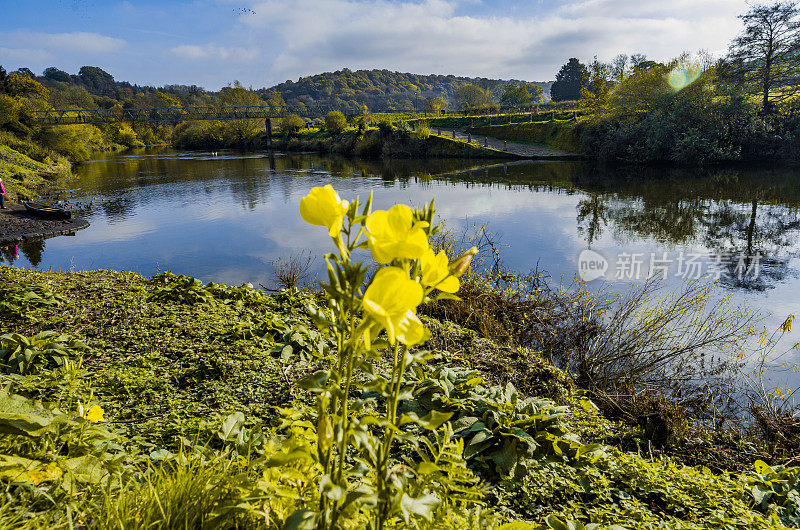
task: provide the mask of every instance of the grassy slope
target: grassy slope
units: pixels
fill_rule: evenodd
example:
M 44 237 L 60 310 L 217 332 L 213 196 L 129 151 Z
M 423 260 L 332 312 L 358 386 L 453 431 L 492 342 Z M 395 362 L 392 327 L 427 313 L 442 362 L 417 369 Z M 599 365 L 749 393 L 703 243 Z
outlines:
M 63 401 L 65 395 L 94 393 L 92 399 L 106 408 L 106 420 L 120 421 L 112 429 L 129 437 L 143 457 L 158 448 L 178 450 L 181 436 L 197 437 L 199 425 L 218 414 L 243 411 L 249 424 L 261 420 L 274 426 L 278 420 L 273 407 L 310 403 L 309 396 L 293 383 L 314 366 L 302 359 L 325 342 L 311 323 L 303 307 L 314 300 L 305 294 L 285 292 L 269 297 L 244 288 L 207 301 L 207 291 L 195 286 L 177 300 L 148 301 L 162 286 L 133 273 L 104 271 L 65 274 L 28 271 L 0 267 L 0 286 L 46 285 L 63 298 L 61 306 L 36 309 L 22 317 L 0 313 L 1 330 L 29 335 L 46 330 L 73 333 L 84 339 L 91 349 L 75 378 L 48 371 L 26 377 L 1 375 L 2 385 L 12 392 L 41 399 Z M 634 528 L 676 527 L 689 528 L 780 528 L 752 510 L 744 480 L 688 468 L 663 460 L 651 461 L 610 448 L 575 461 L 536 460 L 520 478 L 488 482 L 491 503 L 507 510 L 500 520 L 522 516 L 538 525 L 548 513 Z M 460 369 L 479 368 L 490 383 L 514 382 L 524 392 L 547 395 L 571 406 L 567 429 L 584 442 L 609 440 L 618 434 L 616 426 L 580 406 L 565 376 L 528 350 L 502 348 L 454 325 L 428 320 L 433 336 L 430 347 L 439 354 L 437 363 Z M 154 493 L 132 489 L 115 502 L 136 504 Z M 18 447 L 0 435 L 0 454 L 13 454 Z M 0 513 L 26 509 L 11 497 L 0 508 Z M 178 479 L 166 472 L 159 485 L 170 490 Z M 214 471 L 208 481 L 222 480 L 219 474 L 233 471 Z
M 509 158 L 507 153 L 442 136 L 430 135 L 422 139 L 412 131 L 407 133 L 396 131 L 385 137 L 378 129 L 367 129 L 363 135 L 355 128 L 349 128 L 340 134 L 330 134 L 324 130 L 314 129 L 303 129 L 296 136 L 276 139 L 277 148 L 295 151 L 313 151 L 335 153 L 347 156 L 356 156 L 368 159 L 397 158 Z
M 574 130 L 576 120 L 553 120 L 545 122 L 521 123 L 485 126 L 479 126 L 468 129 L 472 133 L 478 135 L 484 135 L 514 142 L 539 144 L 543 143 L 562 150 L 573 152 L 583 152 L 583 147 Z
M 16 201 L 19 195 L 33 197 L 40 190 L 49 183 L 61 176 L 69 175 L 71 165 L 65 158 L 49 163 L 36 161 L 23 153 L 7 145 L 0 145 L 0 178 L 2 178 L 7 190 L 7 199 Z

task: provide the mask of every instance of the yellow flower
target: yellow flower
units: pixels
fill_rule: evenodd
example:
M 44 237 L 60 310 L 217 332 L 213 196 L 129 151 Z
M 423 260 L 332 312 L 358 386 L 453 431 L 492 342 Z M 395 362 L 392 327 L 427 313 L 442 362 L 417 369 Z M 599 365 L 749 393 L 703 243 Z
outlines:
M 325 226 L 329 231 L 330 237 L 336 237 L 342 227 L 344 216 L 348 206 L 348 202 L 341 200 L 338 194 L 330 184 L 323 187 L 316 187 L 312 188 L 308 195 L 300 200 L 300 213 L 302 218 L 311 225 Z
M 372 282 L 365 292 L 363 300 L 364 313 L 381 327 L 386 329 L 391 345 L 398 340 L 408 345 L 417 344 L 426 337 L 426 331 L 414 312 L 423 299 L 424 293 L 422 287 L 415 281 L 410 279 L 407 272 L 397 267 L 384 267 L 377 272 Z
M 104 421 L 104 409 L 98 405 L 93 405 L 89 410 L 85 416 L 85 419 L 93 423 L 101 422 Z
M 450 264 L 445 252 L 441 251 L 437 256 L 432 249 L 428 248 L 422 256 L 420 262 L 422 270 L 422 283 L 429 287 L 434 287 L 442 292 L 455 293 L 459 288 L 460 283 L 458 279 L 450 274 Z
M 411 346 L 422 343 L 427 341 L 430 336 L 429 332 L 423 325 L 413 310 L 409 310 L 400 320 L 393 323 L 397 340 L 404 344 Z
M 374 212 L 367 218 L 365 225 L 368 235 L 368 246 L 374 257 L 380 264 L 386 264 L 397 258 L 418 259 L 428 247 L 427 235 L 423 228 L 428 224 L 420 222 L 414 222 L 412 209 L 405 205 L 396 205 L 387 211 L 380 210 Z

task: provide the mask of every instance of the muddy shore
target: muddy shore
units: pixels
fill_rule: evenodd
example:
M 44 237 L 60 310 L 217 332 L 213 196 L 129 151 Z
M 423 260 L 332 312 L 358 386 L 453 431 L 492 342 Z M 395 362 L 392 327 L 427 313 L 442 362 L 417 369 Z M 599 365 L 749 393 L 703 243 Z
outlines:
M 83 219 L 75 217 L 69 220 L 44 219 L 31 214 L 22 205 L 16 204 L 7 204 L 7 209 L 0 209 L 0 245 L 18 242 L 31 239 L 43 238 L 74 233 L 75 231 L 88 227 L 89 223 Z

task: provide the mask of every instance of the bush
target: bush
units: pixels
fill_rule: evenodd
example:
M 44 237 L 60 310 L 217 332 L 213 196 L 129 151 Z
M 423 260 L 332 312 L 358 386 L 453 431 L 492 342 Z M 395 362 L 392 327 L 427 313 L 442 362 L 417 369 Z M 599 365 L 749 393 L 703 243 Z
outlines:
M 331 134 L 338 134 L 342 133 L 345 129 L 347 125 L 347 121 L 343 113 L 339 111 L 332 111 L 326 116 L 325 121 L 325 127 L 327 131 Z
M 303 128 L 305 123 L 303 119 L 299 116 L 295 114 L 289 114 L 281 119 L 280 126 L 281 130 L 285 133 L 291 135 L 295 135 Z

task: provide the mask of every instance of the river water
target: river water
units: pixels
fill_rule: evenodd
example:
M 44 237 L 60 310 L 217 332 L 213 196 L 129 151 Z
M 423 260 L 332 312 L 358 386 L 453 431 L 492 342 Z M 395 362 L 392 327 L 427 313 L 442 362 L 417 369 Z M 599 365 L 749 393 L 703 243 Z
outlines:
M 800 314 L 800 170 L 781 168 L 692 169 L 662 168 L 611 170 L 576 162 L 517 162 L 504 164 L 493 161 L 455 160 L 370 162 L 307 154 L 219 153 L 151 150 L 98 156 L 81 166 L 66 196 L 72 203 L 85 205 L 90 227 L 72 236 L 21 245 L 18 258 L 9 249 L 3 252 L 5 263 L 45 270 L 87 270 L 103 268 L 137 271 L 147 276 L 166 269 L 212 282 L 270 284 L 276 260 L 290 256 L 313 256 L 313 270 L 322 271 L 321 254 L 332 250 L 325 230 L 305 224 L 298 214 L 299 201 L 311 187 L 332 183 L 344 198 L 373 193 L 377 209 L 401 202 L 420 206 L 434 197 L 441 217 L 456 235 L 483 226 L 492 233 L 507 267 L 524 272 L 537 268 L 550 274 L 556 282 L 569 283 L 579 271 L 579 255 L 586 274 L 606 265 L 605 277 L 589 283 L 618 293 L 645 280 L 649 270 L 666 277 L 666 287 L 678 290 L 683 281 L 701 275 L 717 281 L 716 292 L 765 313 L 765 326 L 774 330 L 789 314 Z M 800 359 L 795 349 L 778 361 L 788 364 L 781 379 L 795 387 L 800 385 L 800 376 L 790 367 Z M 784 350 L 798 340 L 796 331 L 783 341 Z

